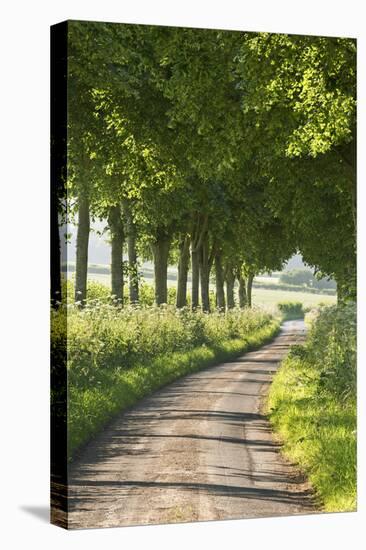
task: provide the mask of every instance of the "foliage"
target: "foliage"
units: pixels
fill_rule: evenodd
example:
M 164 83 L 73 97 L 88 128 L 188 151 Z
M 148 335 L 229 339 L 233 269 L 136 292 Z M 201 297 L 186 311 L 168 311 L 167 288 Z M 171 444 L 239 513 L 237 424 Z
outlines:
M 243 91 L 242 106 L 257 133 L 251 138 L 257 149 L 262 173 L 266 174 L 266 185 L 268 204 L 281 220 L 293 228 L 298 247 L 307 263 L 337 280 L 339 289 L 350 296 L 355 296 L 355 191 L 356 187 L 355 170 L 356 60 L 356 42 L 350 39 L 317 37 L 262 33 L 253 33 L 243 44 L 238 59 L 239 85 Z M 333 251 L 337 241 L 337 252 Z
M 309 339 L 307 360 L 318 367 L 319 375 L 319 390 L 325 389 L 340 398 L 355 397 L 356 393 L 356 339 L 357 335 L 356 324 L 356 307 L 354 303 L 340 306 L 335 306 L 321 310 L 310 333 Z
M 260 272 L 277 270 L 297 250 L 319 275 L 336 280 L 339 301 L 355 298 L 356 208 L 356 42 L 351 39 L 72 21 L 68 22 L 68 140 L 67 219 L 78 219 L 76 290 L 71 281 L 64 281 L 61 304 L 52 314 L 52 351 L 56 360 L 67 336 L 69 447 L 71 454 L 114 414 L 171 379 L 258 344 L 273 335 L 279 324 L 269 314 L 247 309 L 208 314 L 186 308 L 198 306 L 196 293 L 184 292 L 183 309 L 174 309 L 177 293 L 174 287 L 167 291 L 167 261 L 180 265 L 179 283 L 186 283 L 189 266 L 192 272 L 192 289 L 200 289 L 203 310 L 215 309 L 215 297 L 210 288 L 211 267 L 215 266 L 218 295 L 222 301 L 224 280 L 227 286 L 226 308 L 231 307 L 235 279 L 240 282 L 242 305 L 248 304 L 253 277 Z M 328 509 L 347 508 L 354 492 L 354 467 L 355 327 L 352 307 L 324 309 L 315 322 L 306 348 L 295 348 L 276 379 L 271 395 L 274 421 L 290 441 L 293 456 L 308 469 Z M 111 242 L 115 244 L 112 269 L 114 294 L 124 294 L 124 309 L 105 286 L 89 281 L 86 289 L 87 259 L 90 219 L 108 219 Z M 135 272 L 143 259 L 154 259 L 155 289 L 139 280 L 139 305 L 131 307 L 123 277 Z M 285 319 L 304 317 L 302 302 L 282 302 L 278 308 Z M 296 280 L 313 290 L 326 283 L 312 279 Z M 127 244 L 129 269 L 124 270 L 123 249 Z M 57 400 L 58 385 L 53 368 L 53 399 Z M 111 212 L 119 213 L 114 232 Z
M 278 308 L 283 315 L 284 319 L 288 320 L 290 319 L 294 319 L 303 318 L 305 313 L 303 308 L 303 304 L 300 302 L 281 302 L 279 303 L 278 304 Z
M 294 347 L 275 377 L 269 396 L 268 404 L 271 420 L 284 442 L 284 452 L 289 458 L 297 463 L 308 475 L 311 482 L 326 511 L 347 511 L 354 510 L 356 506 L 356 309 L 354 303 L 344 306 L 323 308 L 313 322 L 307 345 Z
M 313 276 L 311 271 L 307 269 L 295 269 L 297 270 L 286 271 L 280 274 L 280 281 L 284 283 L 292 284 L 297 285 L 303 285 L 310 286 L 313 279 Z
M 293 269 L 295 270 L 285 271 L 280 275 L 280 282 L 290 284 L 297 285 L 301 285 L 318 289 L 335 289 L 336 285 L 334 281 L 326 278 L 319 278 L 313 275 L 312 271 L 308 269 Z
M 127 308 L 122 311 L 104 303 L 95 303 L 81 311 L 70 304 L 67 309 L 68 351 L 68 367 L 69 381 L 71 385 L 78 384 L 83 380 L 88 383 L 103 369 L 113 368 L 124 369 L 130 368 L 137 363 L 147 361 L 160 354 L 190 349 L 203 345 L 211 346 L 220 341 L 232 338 L 242 338 L 254 329 L 265 325 L 271 318 L 269 314 L 250 311 L 241 312 L 236 310 L 223 315 L 216 313 L 208 315 L 199 312 L 193 313 L 187 309 L 177 310 L 169 305 L 164 308 Z
M 323 274 L 336 278 L 341 295 L 355 296 L 355 183 L 356 45 L 353 39 L 295 36 L 280 34 L 254 33 L 71 21 L 69 25 L 70 147 L 70 200 L 83 193 L 89 196 L 91 213 L 101 217 L 109 206 L 128 201 L 136 229 L 140 256 L 151 257 L 153 247 L 161 240 L 176 244 L 184 234 L 194 240 L 197 219 L 202 220 L 197 241 L 202 249 L 204 235 L 209 257 L 220 252 L 225 270 L 237 269 L 246 276 L 268 269 L 280 269 L 284 261 L 297 249 L 303 253 L 305 260 Z

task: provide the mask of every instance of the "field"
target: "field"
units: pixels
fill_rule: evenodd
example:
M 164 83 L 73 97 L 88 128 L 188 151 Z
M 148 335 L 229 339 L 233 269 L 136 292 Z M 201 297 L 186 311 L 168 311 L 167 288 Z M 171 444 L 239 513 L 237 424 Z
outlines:
M 278 290 L 259 288 L 253 288 L 253 304 L 255 305 L 272 308 L 280 302 L 295 302 L 293 301 L 301 302 L 305 308 L 310 308 L 319 304 L 332 305 L 336 303 L 336 296 L 329 296 L 322 294 L 313 294 L 305 292 L 298 292 Z M 96 273 L 88 273 L 88 277 L 89 279 L 100 283 L 110 288 L 111 284 L 111 279 L 110 274 Z M 153 284 L 153 275 L 149 273 L 149 271 L 144 272 L 144 278 L 148 284 Z M 176 287 L 176 281 L 172 278 L 168 279 L 168 287 Z M 256 280 L 263 282 L 269 279 L 258 277 Z M 270 281 L 275 282 L 277 278 L 271 278 Z M 188 282 L 188 289 L 190 289 L 190 282 Z M 174 272 L 171 272 L 171 276 L 174 277 Z M 210 286 L 214 289 L 214 284 Z M 68 276 L 72 276 L 71 272 Z
M 328 305 L 336 304 L 336 296 L 329 296 L 321 294 L 313 294 L 305 292 L 298 292 L 278 290 L 272 290 L 261 288 L 253 288 L 253 305 L 272 307 L 281 302 L 301 302 L 305 308 L 313 307 L 321 303 Z

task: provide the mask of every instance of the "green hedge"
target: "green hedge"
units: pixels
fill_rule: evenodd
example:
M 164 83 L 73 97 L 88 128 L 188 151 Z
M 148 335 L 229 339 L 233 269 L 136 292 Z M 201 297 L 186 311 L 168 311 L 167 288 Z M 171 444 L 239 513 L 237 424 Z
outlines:
M 304 318 L 305 312 L 303 308 L 303 304 L 300 302 L 282 302 L 278 304 L 278 308 L 282 314 L 285 321 L 286 320 L 295 319 L 299 319 Z

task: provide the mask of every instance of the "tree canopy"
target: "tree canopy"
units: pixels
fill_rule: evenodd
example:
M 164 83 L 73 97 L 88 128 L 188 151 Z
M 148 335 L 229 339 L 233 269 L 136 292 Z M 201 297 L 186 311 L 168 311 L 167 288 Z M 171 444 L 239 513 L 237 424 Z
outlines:
M 247 284 L 258 272 L 279 269 L 295 251 L 300 251 L 307 262 L 323 275 L 335 278 L 343 297 L 355 297 L 356 189 L 356 43 L 353 39 L 70 21 L 68 27 L 69 155 L 68 197 L 79 215 L 76 293 L 82 302 L 86 296 L 86 266 L 90 216 L 109 219 L 112 244 L 112 292 L 123 302 L 124 273 L 130 278 L 130 289 L 139 258 L 153 257 L 155 268 L 155 298 L 158 305 L 166 301 L 167 265 L 174 257 L 179 269 L 177 306 L 187 305 L 187 270 L 192 271 L 192 306 L 210 310 L 209 282 L 214 267 L 216 286 L 216 305 L 220 308 L 233 304 L 231 289 L 234 280 Z M 129 266 L 124 265 L 122 253 L 128 247 Z M 224 281 L 227 286 L 226 305 L 223 301 Z

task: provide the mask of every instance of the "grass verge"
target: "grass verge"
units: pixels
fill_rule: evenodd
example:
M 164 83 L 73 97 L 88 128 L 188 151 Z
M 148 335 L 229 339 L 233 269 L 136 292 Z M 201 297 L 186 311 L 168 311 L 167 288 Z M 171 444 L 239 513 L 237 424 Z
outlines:
M 250 350 L 255 349 L 268 342 L 279 332 L 280 324 L 278 320 L 273 320 L 267 324 L 255 330 L 244 338 L 232 338 L 211 346 L 203 345 L 185 352 L 175 352 L 159 356 L 144 364 L 136 365 L 126 370 L 106 370 L 95 386 L 91 388 L 83 389 L 73 386 L 69 386 L 68 399 L 68 455 L 70 459 L 118 413 L 128 408 L 147 395 L 178 378 L 190 373 L 235 357 Z
M 310 333 L 309 341 L 306 346 L 295 346 L 278 371 L 271 386 L 267 402 L 267 410 L 275 430 L 283 442 L 283 452 L 288 459 L 297 464 L 308 477 L 325 511 L 331 512 L 356 511 L 356 399 L 353 375 L 353 337 L 344 320 L 344 326 L 336 330 L 334 322 L 332 331 L 330 319 L 334 310 L 316 322 Z M 339 347 L 340 339 L 348 332 L 347 340 L 343 339 L 343 349 Z M 335 366 L 335 358 L 341 362 Z M 337 351 L 332 357 L 332 349 Z M 346 373 L 342 381 L 342 372 Z

